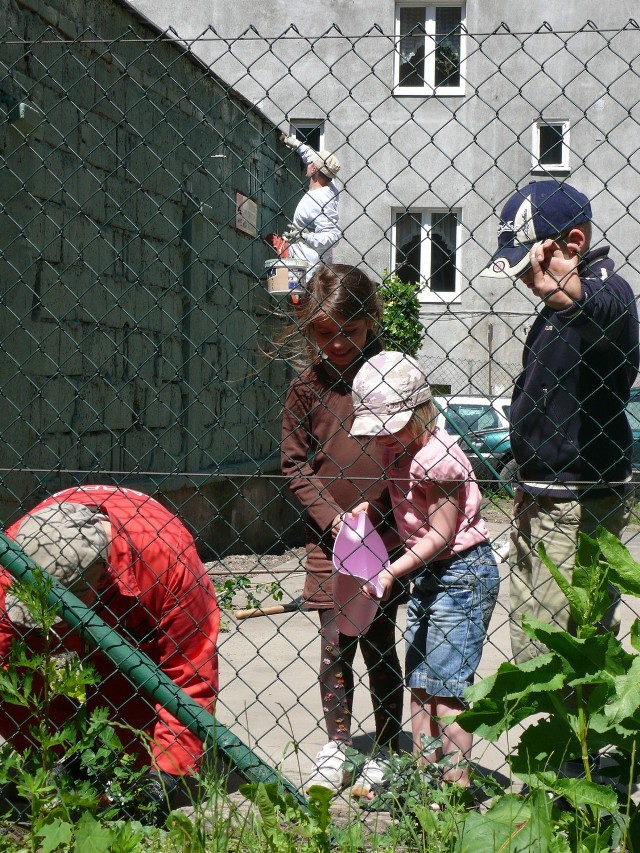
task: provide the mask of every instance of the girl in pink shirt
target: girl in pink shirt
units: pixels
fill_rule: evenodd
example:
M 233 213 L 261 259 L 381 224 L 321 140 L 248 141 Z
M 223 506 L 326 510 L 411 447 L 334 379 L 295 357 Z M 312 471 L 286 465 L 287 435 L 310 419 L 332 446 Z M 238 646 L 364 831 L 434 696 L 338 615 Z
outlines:
M 355 414 L 351 435 L 373 437 L 381 449 L 396 526 L 405 544 L 404 552 L 379 574 L 384 600 L 396 579 L 410 575 L 413 585 L 407 609 L 406 646 L 406 681 L 411 693 L 412 731 L 415 751 L 424 754 L 423 738 L 441 738 L 442 748 L 423 757 L 429 762 L 448 754 L 451 763 L 444 773 L 445 781 L 469 785 L 467 762 L 472 748 L 472 736 L 454 722 L 444 723 L 464 709 L 464 689 L 472 683 L 499 590 L 499 574 L 485 524 L 480 514 L 481 495 L 469 461 L 454 439 L 434 425 L 438 413 L 433 403 L 427 377 L 414 359 L 400 352 L 382 352 L 369 359 L 355 375 L 352 390 Z M 375 523 L 380 521 L 380 509 L 375 501 L 358 505 L 353 512 L 366 511 Z

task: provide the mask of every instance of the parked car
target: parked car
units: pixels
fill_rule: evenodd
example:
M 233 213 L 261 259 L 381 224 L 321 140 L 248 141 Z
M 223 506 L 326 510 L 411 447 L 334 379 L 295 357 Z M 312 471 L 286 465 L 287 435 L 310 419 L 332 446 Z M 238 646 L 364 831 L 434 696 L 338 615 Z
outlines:
M 510 397 L 492 397 L 459 395 L 447 397 L 435 397 L 436 401 L 445 413 L 438 416 L 437 424 L 451 434 L 460 436 L 460 444 L 471 460 L 477 478 L 481 483 L 495 481 L 495 476 L 484 462 L 489 463 L 502 481 L 511 482 L 515 476 L 515 464 L 511 454 L 509 435 L 509 423 Z M 627 409 L 627 416 L 633 433 L 632 462 L 635 482 L 640 483 L 640 388 L 634 388 L 631 393 Z M 481 455 L 475 453 L 467 442 Z
M 629 403 L 627 405 L 627 415 L 633 435 L 632 454 L 632 467 L 634 470 L 634 481 L 640 480 L 640 388 L 636 388 L 631 391 Z
M 458 395 L 447 397 L 436 397 L 435 401 L 442 410 L 436 423 L 452 435 L 459 435 L 461 447 L 469 457 L 479 482 L 494 482 L 497 474 L 500 479 L 509 482 L 513 477 L 508 418 L 510 402 L 510 397 L 489 398 L 491 397 Z M 493 473 L 486 463 L 494 469 Z

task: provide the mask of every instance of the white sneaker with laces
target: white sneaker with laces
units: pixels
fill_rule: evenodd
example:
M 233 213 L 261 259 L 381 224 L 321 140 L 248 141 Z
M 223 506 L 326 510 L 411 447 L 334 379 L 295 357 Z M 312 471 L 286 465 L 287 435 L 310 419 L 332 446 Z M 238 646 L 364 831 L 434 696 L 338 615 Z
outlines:
M 352 795 L 355 797 L 368 797 L 388 779 L 389 771 L 389 764 L 384 758 L 380 758 L 374 759 L 370 759 L 366 761 L 352 789 Z
M 317 754 L 316 759 L 312 767 L 311 774 L 305 786 L 306 792 L 313 785 L 320 785 L 337 792 L 348 782 L 349 774 L 343 769 L 346 758 L 340 743 L 330 740 Z

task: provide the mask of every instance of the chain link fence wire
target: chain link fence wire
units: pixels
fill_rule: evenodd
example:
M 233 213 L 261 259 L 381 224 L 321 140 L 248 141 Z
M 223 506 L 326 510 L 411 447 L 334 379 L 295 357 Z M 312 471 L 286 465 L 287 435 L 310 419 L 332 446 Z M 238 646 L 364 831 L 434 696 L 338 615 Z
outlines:
M 304 521 L 280 473 L 280 432 L 284 393 L 296 369 L 274 353 L 274 342 L 292 315 L 291 305 L 268 292 L 264 265 L 275 256 L 263 237 L 284 230 L 307 183 L 297 155 L 282 144 L 281 132 L 315 140 L 341 159 L 340 239 L 333 260 L 357 265 L 380 282 L 392 272 L 418 285 L 424 338 L 419 354 L 435 388 L 445 394 L 508 399 L 537 305 L 529 294 L 506 283 L 478 278 L 495 246 L 497 215 L 516 185 L 544 177 L 568 178 L 593 200 L 595 242 L 608 242 L 620 272 L 635 286 L 638 268 L 639 176 L 637 100 L 640 27 L 632 20 L 603 31 L 591 21 L 561 33 L 544 24 L 528 32 L 512 32 L 505 24 L 476 35 L 459 23 L 432 38 L 420 22 L 344 34 L 337 25 L 311 37 L 292 26 L 269 38 L 249 27 L 243 35 L 224 39 L 211 28 L 190 42 L 158 30 L 126 4 L 88 4 L 77 17 L 63 3 L 18 0 L 5 14 L 0 46 L 0 227 L 2 426 L 0 505 L 5 527 L 56 490 L 87 482 L 130 486 L 157 497 L 189 525 L 226 607 L 221 644 L 219 718 L 266 760 L 302 781 L 325 738 L 317 676 L 320 653 L 316 615 L 302 611 Z M 487 675 L 509 656 L 508 566 L 501 562 L 502 587 L 479 672 Z M 368 749 L 374 726 L 364 666 L 358 658 L 353 730 L 356 747 Z M 492 539 L 503 544 L 509 534 L 512 510 L 480 465 Z M 504 773 L 506 743 L 476 745 L 474 755 L 482 767 Z M 272 604 L 283 613 L 244 621 L 234 619 L 232 609 Z M 636 615 L 632 603 L 625 602 L 624 631 Z M 404 623 L 401 607 L 397 629 L 400 650 Z M 625 536 L 636 547 L 634 523 Z

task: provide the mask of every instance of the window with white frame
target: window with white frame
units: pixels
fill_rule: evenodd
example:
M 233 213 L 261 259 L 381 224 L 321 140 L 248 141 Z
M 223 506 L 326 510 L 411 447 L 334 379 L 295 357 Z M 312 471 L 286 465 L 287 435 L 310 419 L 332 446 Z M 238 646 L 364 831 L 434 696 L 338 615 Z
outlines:
M 392 229 L 392 269 L 399 278 L 406 282 L 420 282 L 422 286 L 418 295 L 422 302 L 450 302 L 459 300 L 461 291 L 460 259 L 461 231 L 461 210 L 428 209 L 422 210 L 395 211 Z
M 452 0 L 442 0 L 438 3 L 426 3 L 407 0 L 396 5 L 395 94 L 439 94 L 464 94 L 463 67 L 465 44 L 465 4 Z
M 324 149 L 324 122 L 316 120 L 296 120 L 290 121 L 290 134 L 317 151 Z M 301 160 L 301 168 L 303 176 L 306 172 L 307 166 Z
M 324 149 L 324 122 L 320 122 L 311 120 L 306 121 L 300 120 L 294 120 L 290 122 L 291 134 L 317 151 Z
M 569 158 L 570 150 L 569 142 L 570 124 L 568 120 L 553 120 L 541 119 L 533 125 L 532 160 L 532 168 L 534 172 L 543 172 L 554 173 L 570 171 L 570 162 Z

